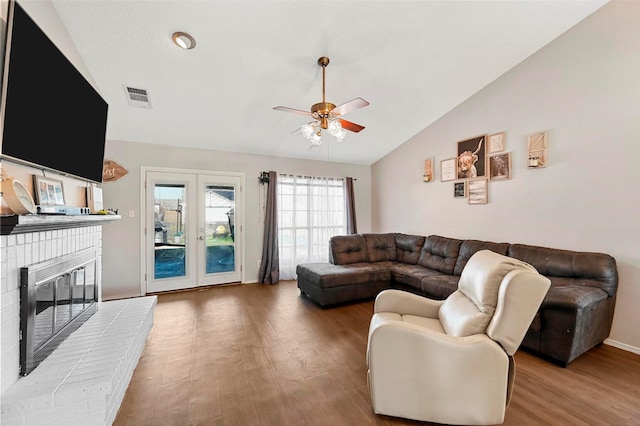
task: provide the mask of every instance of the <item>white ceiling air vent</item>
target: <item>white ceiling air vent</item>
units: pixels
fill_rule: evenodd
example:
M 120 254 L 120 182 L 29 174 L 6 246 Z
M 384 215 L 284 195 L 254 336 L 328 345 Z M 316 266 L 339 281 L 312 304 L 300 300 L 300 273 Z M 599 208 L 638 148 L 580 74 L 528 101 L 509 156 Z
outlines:
M 127 86 L 123 86 L 127 97 L 127 100 L 130 106 L 150 109 L 151 105 L 150 98 L 147 90 L 145 89 L 135 88 Z

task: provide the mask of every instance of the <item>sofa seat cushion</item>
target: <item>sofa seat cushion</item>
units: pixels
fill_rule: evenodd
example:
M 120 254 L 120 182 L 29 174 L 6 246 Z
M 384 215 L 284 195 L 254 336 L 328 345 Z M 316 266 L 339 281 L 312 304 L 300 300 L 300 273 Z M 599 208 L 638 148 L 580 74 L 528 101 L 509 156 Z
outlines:
M 329 288 L 383 281 L 390 281 L 391 277 L 390 266 L 392 262 L 368 263 L 364 262 L 345 265 L 337 265 L 319 262 L 320 263 L 313 263 L 299 264 L 296 269 L 298 280 L 303 280 L 321 288 Z
M 457 290 L 460 277 L 453 275 L 435 275 L 433 276 L 423 277 L 421 280 L 421 289 L 423 294 L 427 297 L 439 300 L 443 300 Z
M 579 309 L 594 305 L 603 300 L 607 299 L 608 295 L 605 291 L 599 288 L 570 285 L 552 285 L 541 305 L 541 309 L 554 308 Z
M 402 322 L 410 324 L 437 332 L 439 334 L 444 334 L 446 333 L 439 319 L 435 318 L 430 318 L 412 315 L 403 315 L 393 312 L 379 312 L 374 314 L 370 322 L 370 330 L 377 328 L 380 323 L 393 321 Z M 369 337 L 372 335 L 369 332 Z
M 392 280 L 398 283 L 410 286 L 419 290 L 423 289 L 421 283 L 423 278 L 436 275 L 444 275 L 440 272 L 417 265 L 410 265 L 398 263 L 391 267 L 391 276 Z

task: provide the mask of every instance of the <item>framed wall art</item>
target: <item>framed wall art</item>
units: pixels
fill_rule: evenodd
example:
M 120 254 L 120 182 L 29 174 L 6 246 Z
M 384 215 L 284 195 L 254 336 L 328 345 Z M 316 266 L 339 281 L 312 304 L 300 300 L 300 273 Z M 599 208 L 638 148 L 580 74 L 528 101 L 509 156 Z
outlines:
M 488 156 L 489 176 L 490 181 L 498 180 L 505 180 L 511 178 L 511 152 L 505 153 Z
M 504 131 L 499 133 L 493 134 L 488 137 L 488 152 L 491 153 L 499 152 L 505 150 L 505 135 Z
M 37 205 L 52 205 L 65 206 L 63 184 L 64 183 L 60 180 L 42 176 L 34 175 L 35 200 Z
M 457 175 L 456 168 L 456 158 L 451 158 L 449 159 L 441 160 L 440 164 L 441 180 L 443 182 L 448 181 L 455 180 Z
M 486 176 L 486 145 L 487 135 L 483 135 L 461 141 L 457 143 L 457 179 L 471 179 Z
M 454 198 L 464 198 L 466 195 L 466 181 L 461 181 L 463 182 L 455 182 L 454 185 Z
M 468 204 L 488 204 L 488 179 L 484 178 L 485 179 L 479 179 L 469 180 L 467 183 L 468 200 Z
M 425 160 L 424 162 L 423 181 L 425 182 L 429 182 L 433 181 L 434 173 L 434 161 L 433 157 Z
M 541 131 L 529 135 L 528 140 L 528 168 L 539 168 L 546 167 L 547 163 L 547 152 L 548 146 L 547 131 Z

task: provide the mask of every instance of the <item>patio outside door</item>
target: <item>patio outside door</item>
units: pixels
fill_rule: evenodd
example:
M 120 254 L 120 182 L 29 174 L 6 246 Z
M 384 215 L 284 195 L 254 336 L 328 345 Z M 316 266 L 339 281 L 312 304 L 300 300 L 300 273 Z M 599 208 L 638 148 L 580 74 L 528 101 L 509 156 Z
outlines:
M 146 257 L 146 292 L 150 293 L 241 281 L 241 220 L 242 206 L 240 194 L 242 175 L 146 171 L 146 233 L 145 237 Z

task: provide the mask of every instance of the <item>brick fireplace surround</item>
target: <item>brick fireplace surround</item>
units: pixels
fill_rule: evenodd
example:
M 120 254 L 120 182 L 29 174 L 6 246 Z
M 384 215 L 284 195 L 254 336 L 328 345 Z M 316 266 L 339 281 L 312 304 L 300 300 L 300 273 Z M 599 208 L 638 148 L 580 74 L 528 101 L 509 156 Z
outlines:
M 97 285 L 101 295 L 101 238 L 103 225 L 120 217 L 81 216 L 77 217 L 30 217 L 20 216 L 10 220 L 2 217 L 2 230 L 0 238 L 1 360 L 1 424 L 5 426 L 60 425 L 111 425 L 115 418 L 129 382 L 144 347 L 153 322 L 153 312 L 157 298 L 153 296 L 102 302 L 100 296 L 97 312 L 72 334 L 30 374 L 24 377 L 19 376 L 20 291 L 19 272 L 21 267 L 49 260 L 90 248 L 97 250 Z

